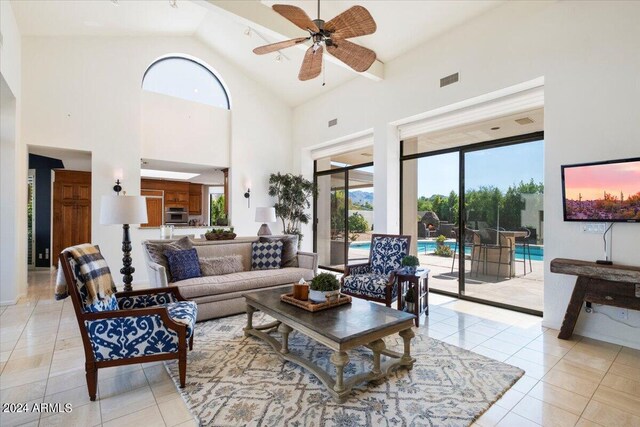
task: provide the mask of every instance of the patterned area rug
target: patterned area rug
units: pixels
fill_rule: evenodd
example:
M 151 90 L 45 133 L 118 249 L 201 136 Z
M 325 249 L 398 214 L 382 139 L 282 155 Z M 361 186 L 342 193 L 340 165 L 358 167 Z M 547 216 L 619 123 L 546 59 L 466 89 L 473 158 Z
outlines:
M 354 388 L 345 404 L 338 404 L 331 398 L 322 384 L 314 375 L 292 363 L 281 361 L 268 344 L 254 337 L 245 338 L 242 330 L 246 321 L 245 314 L 197 324 L 193 351 L 189 353 L 186 388 L 180 391 L 189 408 L 203 426 L 228 426 L 245 425 L 268 426 L 415 426 L 468 426 L 520 378 L 525 373 L 520 369 L 419 334 L 420 330 L 413 328 L 417 336 L 413 339 L 412 354 L 417 360 L 412 371 L 401 368 L 380 384 L 364 383 Z M 293 331 L 289 340 L 290 351 L 309 357 L 333 375 L 329 359 L 331 350 L 299 333 Z M 370 350 L 364 349 L 349 351 L 351 360 L 345 371 L 345 377 L 370 370 L 372 358 Z M 385 338 L 386 347 L 402 353 L 403 345 L 399 336 Z M 177 361 L 165 363 L 176 385 L 179 379 Z M 274 320 L 257 311 L 254 316 L 254 326 Z

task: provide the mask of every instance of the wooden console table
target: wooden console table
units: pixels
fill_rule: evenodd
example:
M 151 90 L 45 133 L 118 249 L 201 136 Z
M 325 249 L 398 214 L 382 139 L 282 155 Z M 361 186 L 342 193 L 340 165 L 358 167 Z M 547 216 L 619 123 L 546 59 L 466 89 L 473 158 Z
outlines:
M 578 276 L 571 297 L 558 338 L 563 339 L 569 339 L 572 334 L 584 301 L 588 302 L 636 310 L 640 310 L 640 267 L 619 265 L 604 265 L 591 262 L 558 258 L 551 261 L 551 272 Z

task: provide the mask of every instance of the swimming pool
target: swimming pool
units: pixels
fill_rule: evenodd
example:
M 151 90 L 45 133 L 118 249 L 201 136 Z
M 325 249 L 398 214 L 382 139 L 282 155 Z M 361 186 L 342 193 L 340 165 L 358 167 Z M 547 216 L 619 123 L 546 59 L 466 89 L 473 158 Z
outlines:
M 418 246 L 418 254 L 426 254 L 434 252 L 436 247 L 436 241 L 426 241 L 422 240 L 417 242 Z M 537 245 L 530 245 L 531 259 L 537 261 L 543 261 L 543 246 Z M 351 248 L 369 250 L 370 248 L 370 242 L 352 242 L 350 245 Z M 516 246 L 516 259 L 521 260 L 523 259 L 523 246 Z M 444 242 L 448 246 L 453 250 L 455 247 L 455 241 Z M 465 250 L 466 255 L 470 255 L 471 248 L 467 247 Z

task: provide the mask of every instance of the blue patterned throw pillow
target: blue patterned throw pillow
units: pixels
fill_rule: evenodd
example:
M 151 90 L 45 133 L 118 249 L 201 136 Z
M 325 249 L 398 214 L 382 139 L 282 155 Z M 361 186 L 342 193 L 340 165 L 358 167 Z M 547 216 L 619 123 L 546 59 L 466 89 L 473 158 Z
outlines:
M 174 282 L 187 279 L 201 276 L 201 274 L 197 252 L 195 248 L 182 250 L 166 250 L 164 253 L 167 258 L 172 278 Z
M 252 270 L 256 270 L 279 269 L 282 261 L 282 253 L 283 245 L 282 241 L 277 241 L 273 242 L 261 242 L 263 243 L 256 242 L 252 243 Z

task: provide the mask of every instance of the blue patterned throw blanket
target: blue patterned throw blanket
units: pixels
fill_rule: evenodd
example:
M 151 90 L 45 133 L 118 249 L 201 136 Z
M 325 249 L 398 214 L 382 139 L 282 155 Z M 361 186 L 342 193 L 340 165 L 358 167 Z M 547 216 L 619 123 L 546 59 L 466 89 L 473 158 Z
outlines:
M 71 253 L 76 268 L 74 269 L 77 277 L 82 283 L 88 300 L 84 303 L 92 304 L 100 300 L 108 299 L 116 290 L 109 268 L 97 247 L 90 244 L 82 244 L 64 249 L 63 252 L 67 252 Z M 55 299 L 60 300 L 68 297 L 68 286 L 62 268 L 61 262 L 59 261 L 56 283 L 55 294 Z

